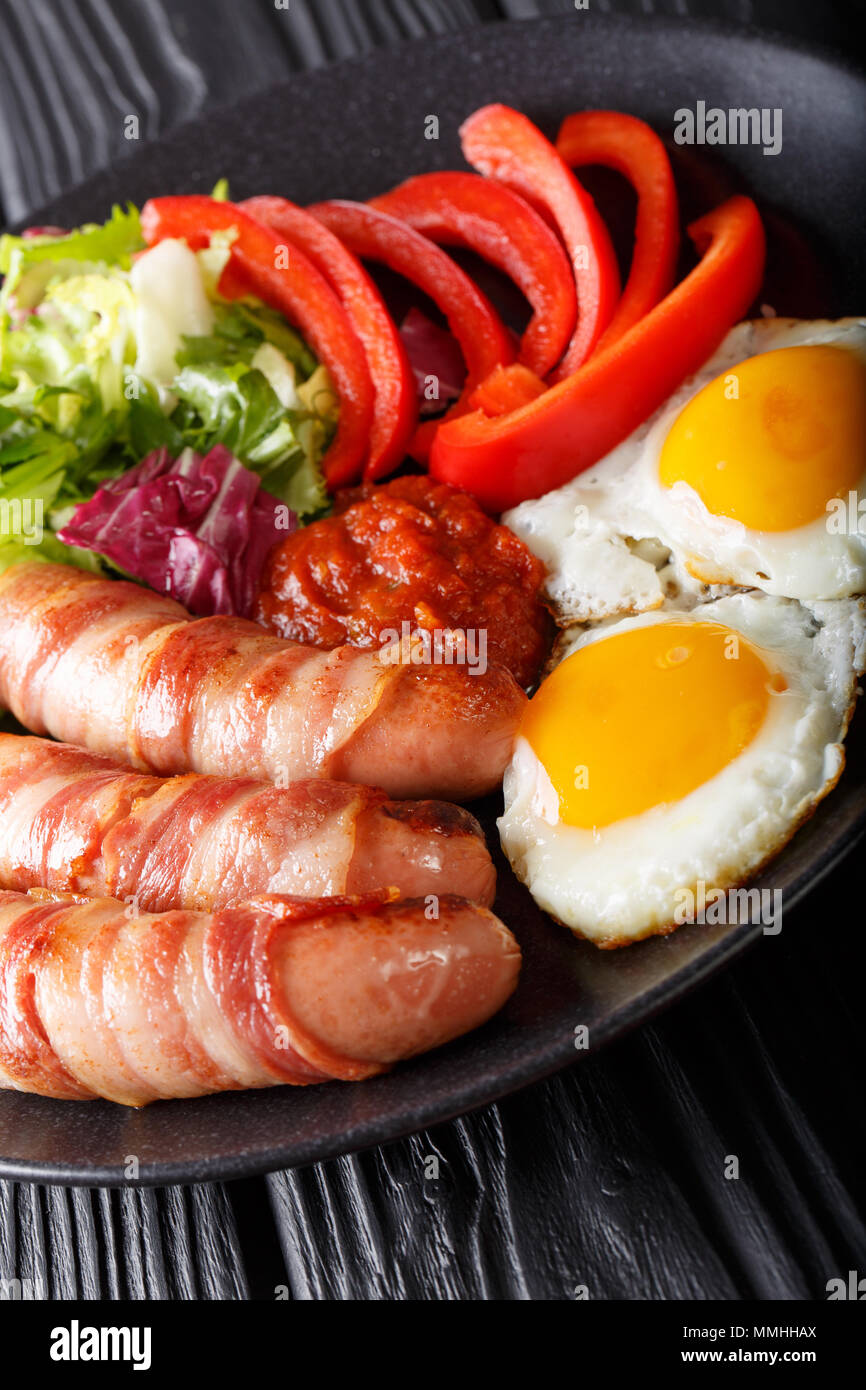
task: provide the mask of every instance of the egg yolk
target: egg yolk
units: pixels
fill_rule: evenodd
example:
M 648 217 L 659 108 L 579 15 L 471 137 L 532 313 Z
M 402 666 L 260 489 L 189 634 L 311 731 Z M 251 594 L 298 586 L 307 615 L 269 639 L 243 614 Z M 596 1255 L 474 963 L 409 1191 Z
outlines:
M 866 366 L 850 349 L 819 344 L 778 349 L 744 360 L 708 384 L 685 406 L 670 429 L 661 452 L 659 475 L 664 487 L 684 481 L 697 493 L 710 513 L 734 519 L 754 531 L 777 532 L 795 529 L 825 515 L 828 502 L 858 488 L 866 458 Z
M 592 642 L 574 652 L 541 685 L 525 712 L 520 731 L 545 769 L 558 796 L 560 818 L 569 825 L 595 829 L 641 813 L 657 805 L 679 801 L 721 771 L 752 742 L 764 722 L 772 693 L 786 689 L 784 677 L 768 665 L 760 651 L 734 630 L 713 622 L 664 621 L 633 628 Z

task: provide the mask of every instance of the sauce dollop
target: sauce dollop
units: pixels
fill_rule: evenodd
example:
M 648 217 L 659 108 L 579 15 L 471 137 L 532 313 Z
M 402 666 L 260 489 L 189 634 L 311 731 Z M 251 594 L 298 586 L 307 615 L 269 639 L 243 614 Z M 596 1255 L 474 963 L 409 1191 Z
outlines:
M 257 621 L 283 637 L 329 649 L 346 643 L 367 648 L 386 646 L 389 632 L 401 631 L 404 623 L 414 629 L 484 632 L 488 660 L 505 666 L 526 687 L 536 679 L 547 648 L 550 620 L 539 595 L 545 568 L 516 535 L 490 518 L 469 494 L 422 476 L 406 476 L 380 485 L 370 484 L 338 494 L 335 514 L 291 534 L 269 556 L 255 615 Z

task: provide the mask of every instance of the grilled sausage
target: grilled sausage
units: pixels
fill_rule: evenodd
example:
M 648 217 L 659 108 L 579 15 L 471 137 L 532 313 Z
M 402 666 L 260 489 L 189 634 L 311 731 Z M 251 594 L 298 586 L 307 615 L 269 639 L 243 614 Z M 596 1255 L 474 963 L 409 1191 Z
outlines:
M 379 652 L 342 647 L 328 652 L 287 642 L 240 618 L 216 617 L 194 620 L 177 604 L 128 582 L 104 580 L 69 567 L 29 562 L 13 566 L 0 576 L 0 699 L 26 727 L 163 776 L 190 771 L 223 776 L 247 776 L 283 784 L 309 776 L 380 785 L 393 797 L 433 796 L 459 800 L 487 793 L 500 784 L 526 697 L 506 670 L 495 666 L 478 675 L 461 666 L 414 666 L 387 659 Z
M 392 802 L 378 789 L 323 780 L 305 780 L 281 789 L 249 779 L 221 779 L 192 774 L 164 780 L 120 767 L 98 754 L 45 740 L 0 733 L 0 887 L 23 892 L 35 887 L 136 901 L 142 911 L 181 909 L 212 911 L 267 891 L 311 898 L 395 887 L 402 898 L 451 893 L 489 906 L 495 893 L 495 871 L 478 822 L 465 810 L 442 802 Z
M 58 898 L 44 892 L 33 896 L 0 891 L 0 1086 L 61 1099 L 105 1098 L 132 1106 L 226 1090 L 370 1077 L 399 1060 L 441 1045 L 488 1020 L 514 991 L 520 964 L 519 948 L 510 933 L 489 911 L 452 897 L 440 899 L 438 920 L 431 917 L 423 902 L 332 898 L 311 904 L 268 894 L 215 915 L 185 912 L 135 917 L 117 901 Z

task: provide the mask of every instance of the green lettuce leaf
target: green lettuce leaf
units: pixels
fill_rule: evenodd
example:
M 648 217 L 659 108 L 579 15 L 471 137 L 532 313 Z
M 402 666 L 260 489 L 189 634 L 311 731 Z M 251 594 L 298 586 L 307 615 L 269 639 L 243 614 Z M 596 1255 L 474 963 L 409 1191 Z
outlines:
M 66 546 L 50 532 L 46 532 L 41 542 L 36 545 L 31 545 L 16 539 L 7 540 L 0 537 L 0 573 L 17 563 L 28 561 L 39 561 L 72 565 L 94 573 L 100 573 L 102 569 L 99 557 L 92 553 L 77 547 Z
M 327 495 L 318 461 L 333 429 L 307 409 L 287 410 L 262 372 L 238 360 L 229 366 L 183 366 L 173 387 L 180 401 L 171 419 L 180 429 L 184 441 L 204 455 L 216 444 L 223 444 L 260 476 L 264 487 L 303 517 L 319 511 L 327 504 Z
M 305 381 L 316 370 L 317 359 L 301 338 L 279 314 L 263 305 L 236 301 L 215 306 L 216 318 L 213 334 L 205 337 L 187 337 L 177 357 L 178 366 L 210 364 L 216 366 L 227 366 L 237 362 L 249 364 L 263 343 L 271 343 L 291 362 L 300 378 Z
M 115 204 L 108 222 L 101 224 L 87 224 L 62 236 L 23 237 L 6 234 L 0 236 L 0 274 L 12 278 L 10 289 L 14 289 L 14 272 L 45 261 L 81 261 L 112 264 L 126 271 L 131 267 L 133 253 L 144 247 L 138 210 L 130 203 L 125 210 Z

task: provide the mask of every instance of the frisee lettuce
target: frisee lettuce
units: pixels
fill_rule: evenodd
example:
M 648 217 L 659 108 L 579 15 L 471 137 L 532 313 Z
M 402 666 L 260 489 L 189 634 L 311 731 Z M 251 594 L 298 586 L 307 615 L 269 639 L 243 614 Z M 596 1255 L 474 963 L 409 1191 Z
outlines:
M 14 293 L 17 282 L 16 278 L 35 265 L 44 262 L 81 261 L 111 265 L 124 270 L 130 270 L 133 255 L 144 247 L 138 210 L 130 203 L 125 210 L 115 204 L 108 220 L 102 224 L 87 224 L 62 236 L 18 236 L 7 234 L 0 235 L 0 273 L 8 278 L 5 288 Z

